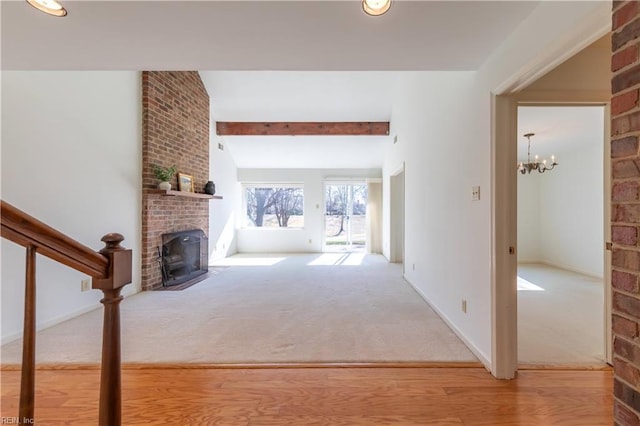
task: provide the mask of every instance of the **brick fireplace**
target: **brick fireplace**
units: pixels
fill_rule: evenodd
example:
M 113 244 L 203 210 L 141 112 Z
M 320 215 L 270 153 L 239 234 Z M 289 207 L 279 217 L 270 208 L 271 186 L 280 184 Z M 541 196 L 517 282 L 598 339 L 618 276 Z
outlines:
M 151 290 L 162 286 L 162 275 L 158 256 L 163 234 L 196 229 L 203 230 L 206 235 L 209 231 L 209 199 L 204 199 L 180 197 L 163 195 L 157 188 L 158 182 L 152 171 L 152 165 L 170 166 L 176 164 L 179 171 L 193 176 L 195 192 L 200 192 L 209 178 L 209 96 L 197 71 L 160 72 L 156 71 L 144 71 L 142 75 L 143 111 L 142 171 L 143 175 L 142 214 L 142 271 L 141 284 L 143 290 Z M 172 180 L 173 189 L 177 189 L 177 179 Z

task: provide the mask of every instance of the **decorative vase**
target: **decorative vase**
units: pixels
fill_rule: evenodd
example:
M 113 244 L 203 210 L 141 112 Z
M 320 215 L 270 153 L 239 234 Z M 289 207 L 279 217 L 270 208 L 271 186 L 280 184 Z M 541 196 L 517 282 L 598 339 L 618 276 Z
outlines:
M 204 191 L 206 194 L 213 195 L 215 194 L 215 186 L 214 182 L 210 181 L 208 181 L 205 186 L 204 189 Z
M 171 183 L 164 181 L 159 184 L 159 189 L 164 190 L 166 191 L 171 190 Z

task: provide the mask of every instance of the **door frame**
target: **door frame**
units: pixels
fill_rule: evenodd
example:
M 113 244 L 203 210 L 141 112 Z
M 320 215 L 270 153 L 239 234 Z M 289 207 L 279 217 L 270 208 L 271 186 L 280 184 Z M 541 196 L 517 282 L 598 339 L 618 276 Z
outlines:
M 605 104 L 604 143 L 604 163 L 603 167 L 604 175 L 604 186 L 603 190 L 604 200 L 603 204 L 604 208 L 603 216 L 604 222 L 604 240 L 605 244 L 604 253 L 604 292 L 605 314 L 605 326 L 604 330 L 605 346 L 605 361 L 609 364 L 613 364 L 613 341 L 612 318 L 612 251 L 608 249 L 608 242 L 612 242 L 611 235 L 611 221 L 612 201 L 611 190 L 612 192 L 611 175 L 611 121 L 610 102 Z
M 513 378 L 517 369 L 517 259 L 515 251 L 517 244 L 517 175 L 512 167 L 517 161 L 517 146 L 513 141 L 517 140 L 517 109 L 519 105 L 557 106 L 568 105 L 575 106 L 580 105 L 605 106 L 604 165 L 604 219 L 605 241 L 610 241 L 610 208 L 611 204 L 609 172 L 610 168 L 610 135 L 608 131 L 610 124 L 610 92 L 569 92 L 557 91 L 540 93 L 520 93 L 516 95 L 494 95 L 492 112 L 494 119 L 492 154 L 495 164 L 492 182 L 494 193 L 492 206 L 493 246 L 492 349 L 492 373 L 499 378 Z M 605 319 L 605 362 L 611 363 L 611 281 L 609 276 L 611 265 L 610 252 L 605 250 L 603 258 L 605 265 L 604 287 Z M 513 252 L 508 251 L 512 246 Z

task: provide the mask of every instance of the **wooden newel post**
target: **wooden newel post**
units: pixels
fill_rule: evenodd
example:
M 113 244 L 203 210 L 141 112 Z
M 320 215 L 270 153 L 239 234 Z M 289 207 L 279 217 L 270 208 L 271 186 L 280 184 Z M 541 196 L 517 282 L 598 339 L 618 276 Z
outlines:
M 101 240 L 107 245 L 99 252 L 109 259 L 109 269 L 108 278 L 93 278 L 92 288 L 103 290 L 104 297 L 101 301 L 104 306 L 104 312 L 100 396 L 99 409 L 99 426 L 121 426 L 121 355 L 120 332 L 120 318 L 119 305 L 122 299 L 120 293 L 122 288 L 132 280 L 132 251 L 124 248 L 119 244 L 125 239 L 122 235 L 115 233 L 105 235 Z

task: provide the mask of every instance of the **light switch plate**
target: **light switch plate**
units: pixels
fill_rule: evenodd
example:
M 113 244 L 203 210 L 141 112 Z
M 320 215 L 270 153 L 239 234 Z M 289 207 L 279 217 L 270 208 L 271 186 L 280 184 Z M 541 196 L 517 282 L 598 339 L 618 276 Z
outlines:
M 480 186 L 473 186 L 472 189 L 472 201 L 476 201 L 480 200 Z

